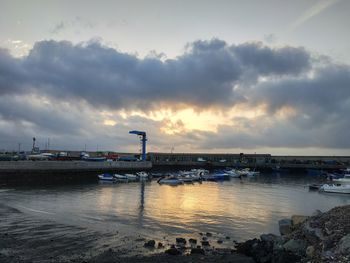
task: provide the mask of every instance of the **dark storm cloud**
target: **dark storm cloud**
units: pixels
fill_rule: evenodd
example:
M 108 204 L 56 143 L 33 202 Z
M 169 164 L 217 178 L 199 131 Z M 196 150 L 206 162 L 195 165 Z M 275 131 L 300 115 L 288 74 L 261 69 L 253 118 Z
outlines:
M 167 105 L 171 107 L 181 104 L 197 107 L 229 107 L 238 102 L 244 101 L 244 95 L 233 90 L 234 85 L 238 85 L 248 71 L 250 78 L 255 81 L 261 76 L 298 75 L 310 67 L 310 56 L 304 49 L 288 47 L 277 49 L 272 49 L 258 43 L 254 43 L 231 46 L 223 41 L 215 39 L 210 41 L 197 41 L 189 45 L 186 53 L 174 59 L 163 60 L 149 57 L 142 59 L 130 54 L 123 53 L 94 42 L 77 45 L 73 45 L 69 42 L 44 41 L 36 43 L 28 56 L 20 60 L 5 54 L 6 60 L 2 61 L 3 66 L 0 72 L 1 82 L 1 90 L 21 88 L 29 93 L 34 92 L 66 100 L 83 100 L 97 107 L 107 107 L 117 109 L 131 109 L 136 108 L 145 110 Z
M 328 65 L 315 69 L 312 78 L 307 77 L 295 79 L 285 79 L 277 81 L 260 84 L 256 87 L 250 98 L 250 103 L 254 104 L 259 103 L 265 103 L 268 107 L 269 112 L 273 114 L 280 109 L 286 106 L 290 106 L 299 112 L 291 121 L 294 123 L 308 128 L 316 125 L 321 126 L 330 122 L 334 123 L 348 117 L 350 110 L 350 67 L 343 65 L 332 65 Z

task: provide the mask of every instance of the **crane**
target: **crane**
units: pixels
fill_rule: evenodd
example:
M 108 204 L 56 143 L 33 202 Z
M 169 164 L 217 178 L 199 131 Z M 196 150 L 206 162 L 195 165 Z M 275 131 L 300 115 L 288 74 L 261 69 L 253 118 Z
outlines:
M 130 133 L 128 134 L 135 134 L 139 136 L 141 140 L 142 146 L 142 161 L 146 161 L 146 140 L 147 142 L 146 132 L 142 131 L 133 130 L 128 132 Z

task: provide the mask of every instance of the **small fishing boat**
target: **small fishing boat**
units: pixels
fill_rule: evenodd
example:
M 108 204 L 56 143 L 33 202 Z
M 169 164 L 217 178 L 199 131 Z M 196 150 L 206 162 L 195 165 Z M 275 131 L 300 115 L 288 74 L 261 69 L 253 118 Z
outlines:
M 105 173 L 107 174 L 102 174 L 98 175 L 98 179 L 101 181 L 105 181 L 114 182 L 116 180 L 114 176 L 111 174 L 109 174 Z
M 114 174 L 114 178 L 118 180 L 127 180 L 128 179 L 126 175 L 116 174 Z
M 134 174 L 125 174 L 125 176 L 126 176 L 128 180 L 137 180 L 138 178 L 138 176 Z
M 230 176 L 228 177 L 235 178 L 241 178 L 242 176 L 242 174 L 238 173 L 240 172 L 234 169 L 230 170 L 226 170 L 225 173 L 226 173 Z
M 350 184 L 350 174 L 345 174 L 343 178 L 333 179 L 334 182 L 342 184 Z
M 319 190 L 321 186 L 322 185 L 316 184 L 311 184 L 309 185 L 308 186 L 309 190 Z
M 207 181 L 217 181 L 228 180 L 230 179 L 230 175 L 228 173 L 222 172 L 216 172 L 216 173 L 203 176 L 203 179 Z
M 326 192 L 329 193 L 337 193 L 346 194 L 350 194 L 350 185 L 336 184 L 325 184 L 320 187 L 320 191 Z
M 147 173 L 143 171 L 139 172 L 136 173 L 136 174 L 141 180 L 144 179 L 148 179 L 149 177 L 148 173 Z
M 159 185 L 160 184 L 176 185 L 183 184 L 183 180 L 182 182 L 179 178 L 171 176 L 171 177 L 160 178 L 158 181 Z

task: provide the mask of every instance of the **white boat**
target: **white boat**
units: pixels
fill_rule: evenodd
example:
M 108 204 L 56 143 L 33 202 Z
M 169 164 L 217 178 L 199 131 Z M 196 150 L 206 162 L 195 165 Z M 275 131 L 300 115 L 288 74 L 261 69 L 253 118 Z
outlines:
M 195 180 L 194 179 L 191 175 L 187 175 L 185 176 L 179 176 L 178 179 L 183 182 L 186 183 L 191 183 Z
M 191 172 L 195 173 L 196 175 L 201 176 L 209 174 L 209 171 L 205 169 L 199 168 L 201 169 L 191 169 Z
M 182 182 L 179 178 L 173 177 L 166 177 L 164 178 L 160 178 L 158 181 L 159 185 L 160 184 L 176 185 L 183 184 L 183 180 Z
M 114 176 L 111 174 L 101 174 L 99 175 L 98 176 L 99 180 L 101 181 L 105 181 L 114 182 L 116 180 Z
M 137 178 L 137 175 L 133 174 L 125 174 L 125 176 L 126 176 L 128 180 L 137 180 L 138 176 Z
M 126 175 L 116 174 L 114 174 L 114 177 L 118 180 L 127 180 L 128 179 Z
M 241 178 L 242 175 L 241 174 L 236 171 L 238 170 L 232 169 L 230 170 L 226 170 L 225 172 L 232 178 Z
M 336 184 L 325 184 L 320 187 L 320 191 L 331 193 L 335 193 L 350 194 L 350 185 Z
M 149 176 L 148 173 L 147 173 L 143 171 L 139 172 L 137 172 L 136 175 L 141 179 L 148 179 Z
M 343 178 L 333 179 L 334 182 L 342 184 L 350 184 L 350 174 L 345 174 Z

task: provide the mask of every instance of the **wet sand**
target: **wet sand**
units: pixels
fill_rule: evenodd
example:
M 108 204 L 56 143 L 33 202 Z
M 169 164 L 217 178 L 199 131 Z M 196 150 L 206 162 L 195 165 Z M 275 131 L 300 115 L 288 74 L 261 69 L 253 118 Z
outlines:
M 0 203 L 0 262 L 6 263 L 11 262 L 198 262 L 202 261 L 211 262 L 228 262 L 247 263 L 254 262 L 249 258 L 235 253 L 230 250 L 219 250 L 211 249 L 209 255 L 184 255 L 176 256 L 164 254 L 164 250 L 170 246 L 166 243 L 164 248 L 160 249 L 148 249 L 143 247 L 145 238 L 141 237 L 134 237 L 122 235 L 118 231 L 107 234 L 93 231 L 87 228 L 55 223 L 54 221 L 38 217 L 34 217 L 15 208 Z

